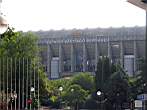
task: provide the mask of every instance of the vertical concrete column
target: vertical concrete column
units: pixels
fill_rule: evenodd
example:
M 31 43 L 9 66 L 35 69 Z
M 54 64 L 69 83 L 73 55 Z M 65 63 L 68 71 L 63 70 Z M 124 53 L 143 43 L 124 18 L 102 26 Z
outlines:
M 124 66 L 124 52 L 123 41 L 120 41 L 120 62 L 122 69 Z
M 133 43 L 135 44 L 133 44 L 134 48 L 133 47 L 134 51 L 133 49 L 134 55 L 134 73 L 136 70 L 136 66 L 137 54 L 137 46 L 136 41 L 135 39 Z
M 87 54 L 86 47 L 86 43 L 84 41 L 83 46 L 83 72 L 86 72 L 87 68 Z
M 98 46 L 98 42 L 96 40 L 95 45 L 95 71 L 97 71 L 97 65 L 99 58 Z
M 110 40 L 109 42 L 109 37 L 108 39 L 108 57 L 111 61 L 112 57 L 111 46 Z
M 71 44 L 71 72 L 74 72 L 75 70 L 75 57 L 74 46 L 75 45 Z
M 47 70 L 48 78 L 50 78 L 51 74 L 51 62 L 52 58 L 51 47 L 49 43 L 47 46 Z
M 63 71 L 63 53 L 62 44 L 59 44 L 59 72 L 60 76 Z

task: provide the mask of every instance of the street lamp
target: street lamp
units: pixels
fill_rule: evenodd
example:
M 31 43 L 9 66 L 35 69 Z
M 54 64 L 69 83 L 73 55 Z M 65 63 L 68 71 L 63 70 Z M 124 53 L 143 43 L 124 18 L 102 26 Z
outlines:
M 71 92 L 74 92 L 74 89 L 72 87 Z
M 96 92 L 97 96 L 101 99 L 97 102 L 100 103 L 100 110 L 103 110 L 104 108 L 103 109 L 104 105 L 104 104 L 107 100 L 108 99 L 104 97 L 104 93 L 101 91 L 99 90 Z
M 97 95 L 99 96 L 103 93 L 101 91 L 97 91 Z
M 59 87 L 60 95 L 60 101 L 59 108 L 62 107 L 61 104 L 62 100 L 61 99 L 61 92 L 63 91 L 63 87 L 61 86 Z
M 100 102 L 100 110 L 102 109 L 101 104 L 102 99 L 101 101 L 102 93 L 99 89 L 96 94 L 97 94 L 97 95 L 100 99 L 99 104 Z
M 61 85 L 59 88 L 60 93 L 61 92 L 63 91 L 63 87 Z
M 79 106 L 77 105 L 79 104 L 77 99 L 75 99 L 77 98 L 73 99 L 75 106 L 75 108 L 73 109 L 78 110 Z M 72 96 L 74 96 L 75 95 L 77 91 L 75 90 L 77 89 L 72 88 L 70 89 Z M 73 98 L 74 98 L 75 97 L 73 97 Z
M 1 6 L 2 0 L 0 0 L 0 35 L 4 33 L 7 29 L 8 28 L 8 24 L 6 18 L 2 13 L 1 10 Z
M 28 108 L 32 109 L 32 101 L 33 103 L 32 98 L 31 96 L 32 94 L 35 90 L 34 86 L 33 88 L 32 86 L 30 89 L 30 99 L 28 100 L 28 104 L 31 106 Z M 27 106 L 26 107 L 27 109 Z
M 33 87 L 32 86 L 30 91 L 33 92 L 35 91 L 35 88 Z

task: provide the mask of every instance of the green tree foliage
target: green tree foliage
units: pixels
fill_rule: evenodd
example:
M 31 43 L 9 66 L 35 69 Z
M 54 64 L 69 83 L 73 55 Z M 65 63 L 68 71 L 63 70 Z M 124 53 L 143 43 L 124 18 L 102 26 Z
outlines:
M 4 73 L 8 73 L 9 83 L 9 87 L 11 82 L 11 73 L 12 75 L 12 87 L 14 91 L 15 81 L 15 74 L 16 76 L 16 85 L 17 89 L 16 91 L 18 94 L 19 82 L 20 80 L 20 92 L 22 89 L 23 79 L 24 77 L 24 81 L 27 81 L 29 86 L 28 90 L 30 90 L 30 85 L 34 86 L 34 84 L 29 81 L 34 81 L 34 74 L 35 72 L 37 78 L 39 75 L 39 80 L 40 94 L 42 95 L 47 93 L 47 86 L 48 80 L 43 69 L 42 65 L 39 63 L 40 59 L 38 56 L 39 49 L 36 43 L 37 41 L 37 37 L 35 34 L 31 33 L 14 32 L 14 29 L 8 28 L 8 29 L 5 33 L 1 35 L 0 44 L 0 52 L 1 68 L 2 68 L 0 71 L 1 77 L 3 72 Z M 38 78 L 35 79 L 36 88 L 34 89 L 38 89 Z M 32 79 L 31 80 L 27 80 L 27 72 L 29 75 L 28 77 Z M 24 83 L 24 87 L 26 90 L 27 83 Z M 2 83 L 3 83 L 7 84 L 4 81 L 0 83 L 3 85 Z M 6 74 L 5 75 L 5 80 L 6 82 Z M 17 68 L 16 70 L 14 69 Z M 22 92 L 21 93 L 22 96 Z
M 66 105 L 66 104 L 72 106 L 78 106 L 75 104 L 80 103 L 84 104 L 84 103 L 86 100 L 88 96 L 89 95 L 90 95 L 94 88 L 94 77 L 92 76 L 88 73 L 79 73 L 74 76 L 68 79 L 64 78 L 63 79 L 51 80 L 48 81 L 47 86 L 48 94 L 46 94 L 46 97 L 48 97 L 52 103 L 51 102 L 50 106 L 54 106 L 55 108 L 59 108 L 58 107 L 61 103 Z M 63 89 L 61 92 L 59 89 L 59 87 L 62 87 Z M 76 90 L 73 92 L 70 91 L 72 89 L 71 88 Z M 77 100 L 80 100 L 75 103 L 75 100 L 79 99 Z M 72 102 L 68 100 L 71 98 L 72 101 Z M 77 99 L 74 99 L 71 97 L 75 97 Z M 68 93 L 69 91 L 71 92 L 69 93 Z M 73 93 L 75 94 L 73 95 L 72 93 Z M 75 95 L 76 95 L 78 96 L 73 96 Z M 81 97 L 81 99 L 78 98 Z M 72 103 L 69 103 L 70 102 Z
M 9 28 L 2 36 L 2 39 L 0 39 L 0 57 L 13 57 L 18 58 L 22 57 L 29 58 L 33 58 L 37 57 L 37 53 L 39 49 L 38 48 L 36 44 L 37 38 L 37 36 L 31 33 L 30 33 L 14 32 L 14 30 Z
M 114 97 L 113 96 L 114 94 L 114 96 L 119 94 L 119 96 L 123 96 L 121 98 L 122 101 L 127 101 L 127 100 L 129 89 L 128 77 L 121 67 L 119 66 L 117 67 L 118 69 L 119 70 L 111 75 L 107 85 L 108 86 L 104 86 L 108 88 L 105 89 L 105 91 L 108 95 L 106 96 Z M 112 96 L 111 95 L 112 93 Z
M 49 106 L 56 108 L 60 107 L 59 106 L 59 104 L 61 100 L 60 101 L 63 92 L 65 91 L 65 89 L 69 87 L 71 83 L 69 82 L 72 82 L 68 79 L 63 79 L 65 78 L 61 79 L 53 80 L 48 80 L 46 83 L 46 90 L 47 90 L 45 94 L 41 95 L 42 98 L 41 103 L 44 104 L 45 102 L 45 100 L 49 100 L 50 101 L 50 105 Z M 61 91 L 60 92 L 59 87 L 62 87 L 63 89 L 63 91 Z
M 58 98 L 56 98 L 57 100 L 60 95 L 61 90 L 60 92 L 59 90 L 59 87 L 62 87 L 64 92 L 64 89 L 68 88 L 69 84 L 70 86 L 70 81 L 67 79 L 59 79 L 57 80 L 49 80 L 48 83 L 47 87 L 48 89 L 48 93 L 49 97 L 55 96 Z
M 139 65 L 138 71 L 139 70 L 137 74 L 133 77 L 130 77 L 128 81 L 129 81 L 130 87 L 130 96 L 132 99 L 136 99 L 137 95 L 140 94 L 145 93 L 146 92 L 147 94 L 147 76 L 146 71 L 145 62 L 144 58 L 141 58 L 138 60 L 139 62 L 138 61 Z
M 140 64 L 140 69 L 139 67 L 140 71 L 140 75 L 138 76 L 142 76 L 141 77 L 140 81 L 137 81 L 141 84 L 140 85 L 142 88 L 143 89 L 142 92 L 147 93 L 147 71 L 146 67 L 147 63 L 144 61 L 147 61 L 147 60 L 146 60 L 142 58 L 142 59 L 139 60 Z
M 103 57 L 98 60 L 96 75 L 95 77 L 96 91 L 99 90 L 97 89 L 103 90 L 103 88 L 105 84 L 106 82 L 107 84 L 108 80 L 112 74 L 113 73 L 117 70 L 116 69 L 115 65 L 110 62 L 109 58 L 105 57 Z
M 108 100 L 104 103 L 107 104 L 104 106 L 110 108 L 114 109 L 113 106 L 114 105 L 120 105 L 124 102 L 126 102 L 128 101 L 128 97 L 130 86 L 129 82 L 128 81 L 128 76 L 120 66 L 121 65 L 114 65 L 114 64 L 110 62 L 109 58 L 105 57 L 101 57 L 103 58 L 99 59 L 96 74 L 95 78 L 96 87 L 96 91 L 100 90 L 103 94 L 103 100 L 107 99 Z
M 142 83 L 145 83 L 147 80 L 147 75 L 145 70 L 146 70 L 145 66 L 146 68 L 145 64 L 145 60 L 142 58 L 139 59 L 139 63 L 140 67 L 139 65 L 140 74 L 142 79 Z
M 76 110 L 77 110 L 80 108 L 78 107 L 80 103 L 84 103 L 88 95 L 88 92 L 86 90 L 82 89 L 80 85 L 74 84 L 75 85 L 71 85 L 68 89 L 67 87 L 67 90 L 65 90 L 62 96 L 63 100 L 63 102 L 64 100 L 66 104 L 72 107 Z
M 89 90 L 87 91 L 92 92 L 93 91 L 95 86 L 93 85 L 95 85 L 94 81 L 94 77 L 91 75 L 89 74 L 91 73 L 80 73 L 78 74 L 74 76 L 73 75 L 72 82 L 70 83 L 79 85 L 85 90 Z
M 141 82 L 141 76 L 139 75 L 135 75 L 137 76 L 131 77 L 128 78 L 129 88 L 129 99 L 136 99 L 136 97 L 137 95 L 142 93 L 143 91 L 143 86 Z

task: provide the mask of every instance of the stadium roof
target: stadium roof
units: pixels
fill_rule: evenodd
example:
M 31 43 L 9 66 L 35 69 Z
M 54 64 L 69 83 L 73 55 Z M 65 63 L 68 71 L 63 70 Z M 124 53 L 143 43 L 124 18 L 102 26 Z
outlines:
M 143 9 L 147 11 L 147 3 L 144 3 L 143 0 L 128 0 L 128 2 L 134 5 Z

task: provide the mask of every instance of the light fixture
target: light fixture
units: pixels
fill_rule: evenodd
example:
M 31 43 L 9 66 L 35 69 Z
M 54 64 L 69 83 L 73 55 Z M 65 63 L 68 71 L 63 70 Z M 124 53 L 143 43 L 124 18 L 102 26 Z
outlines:
M 8 24 L 6 18 L 1 12 L 1 6 L 2 0 L 0 0 L 0 35 L 4 33 L 7 29 L 8 28 Z
M 63 87 L 61 85 L 59 88 L 59 91 L 63 91 Z
M 103 93 L 101 91 L 97 91 L 97 95 L 99 96 Z
M 72 87 L 71 92 L 74 92 L 74 89 Z
M 35 90 L 35 88 L 33 87 L 31 87 L 31 92 L 34 92 Z

